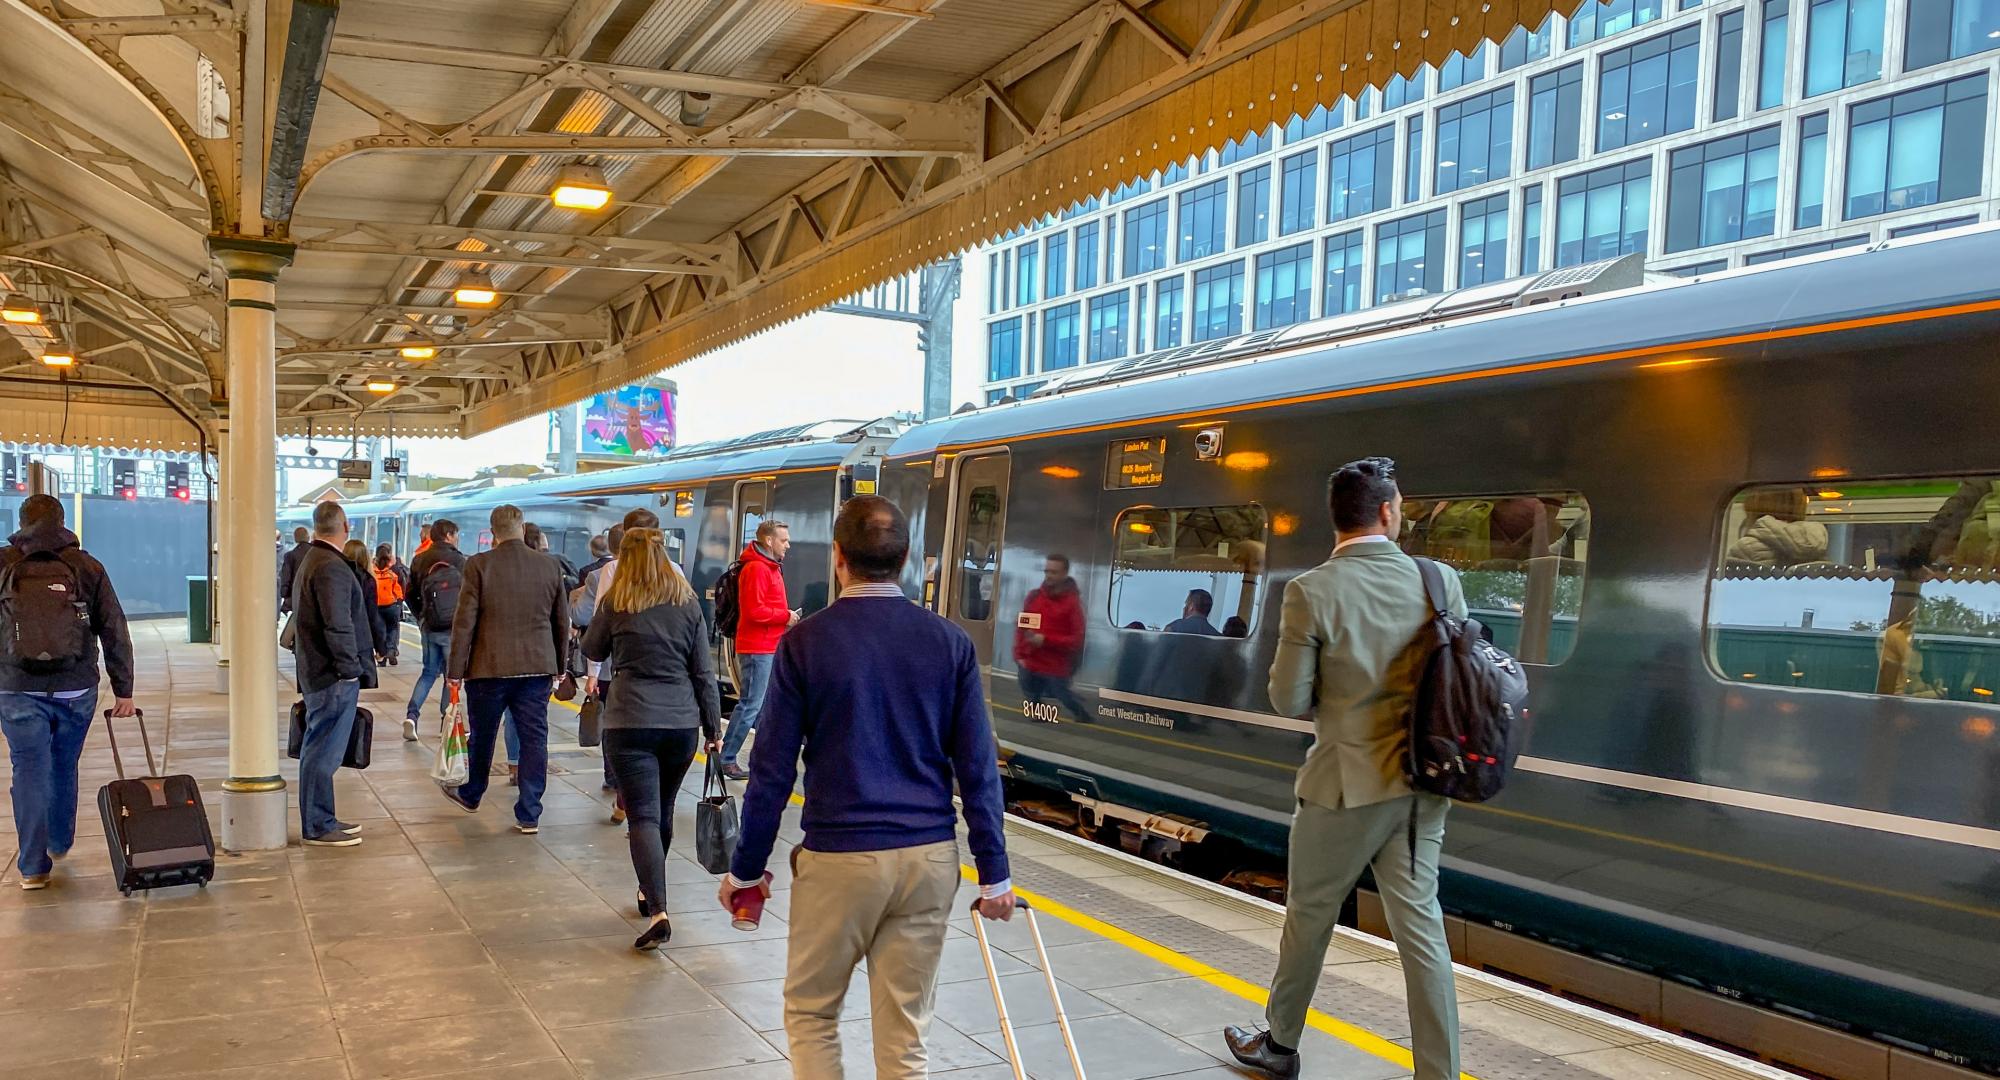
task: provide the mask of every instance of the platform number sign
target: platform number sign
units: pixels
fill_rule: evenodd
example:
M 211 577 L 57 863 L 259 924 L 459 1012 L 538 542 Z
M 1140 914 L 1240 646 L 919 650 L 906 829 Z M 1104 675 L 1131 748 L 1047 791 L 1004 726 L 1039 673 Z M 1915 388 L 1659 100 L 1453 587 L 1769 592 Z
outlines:
M 1105 483 L 1106 489 L 1122 489 L 1159 486 L 1163 481 L 1167 444 L 1166 436 L 1129 438 L 1113 440 L 1109 446 Z

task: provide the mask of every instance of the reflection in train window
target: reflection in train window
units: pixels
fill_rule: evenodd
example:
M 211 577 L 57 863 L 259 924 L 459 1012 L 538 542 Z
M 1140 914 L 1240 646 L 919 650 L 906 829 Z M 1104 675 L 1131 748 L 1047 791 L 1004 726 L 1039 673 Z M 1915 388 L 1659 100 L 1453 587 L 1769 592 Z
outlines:
M 1734 681 L 1993 704 L 2000 687 L 2000 477 L 1980 476 L 1929 480 L 1863 481 L 1836 479 L 1812 484 L 1750 488 L 1731 501 L 1723 523 L 1721 556 L 1711 588 L 1707 616 L 1709 658 L 1723 678 Z
M 1210 507 L 1142 508 L 1122 512 L 1114 526 L 1114 555 L 1107 613 L 1113 625 L 1128 629 L 1224 637 L 1248 637 L 1255 631 L 1260 613 L 1265 566 L 1267 513 L 1260 505 Z
M 1406 552 L 1448 564 L 1459 572 L 1470 614 L 1492 631 L 1494 643 L 1526 663 L 1560 665 L 1573 652 L 1583 591 L 1590 522 L 1589 505 L 1579 492 L 1553 492 L 1438 498 L 1405 498 L 1400 544 Z

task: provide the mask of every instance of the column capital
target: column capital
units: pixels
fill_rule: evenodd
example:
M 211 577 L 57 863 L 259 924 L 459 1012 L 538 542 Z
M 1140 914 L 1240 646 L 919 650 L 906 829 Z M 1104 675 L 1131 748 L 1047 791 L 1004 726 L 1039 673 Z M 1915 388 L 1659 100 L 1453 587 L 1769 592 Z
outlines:
M 241 236 L 209 235 L 208 247 L 211 254 L 223 267 L 231 279 L 249 279 L 276 283 L 278 273 L 292 263 L 296 250 L 296 244 Z

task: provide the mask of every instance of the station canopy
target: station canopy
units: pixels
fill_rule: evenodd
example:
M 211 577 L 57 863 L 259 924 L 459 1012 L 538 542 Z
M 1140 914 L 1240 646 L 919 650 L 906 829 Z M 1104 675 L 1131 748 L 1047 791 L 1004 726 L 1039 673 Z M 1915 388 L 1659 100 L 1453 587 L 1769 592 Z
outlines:
M 222 276 L 206 246 L 211 235 L 249 235 L 297 244 L 295 263 L 278 277 L 278 429 L 471 436 L 620 385 L 809 312 L 1186 158 L 1542 21 L 1554 5 L 1530 0 L 240 0 L 0 0 L 0 292 L 33 302 L 41 324 L 8 323 L 0 347 L 0 440 L 196 447 L 225 399 Z M 41 358 L 55 341 L 79 357 L 63 386 Z

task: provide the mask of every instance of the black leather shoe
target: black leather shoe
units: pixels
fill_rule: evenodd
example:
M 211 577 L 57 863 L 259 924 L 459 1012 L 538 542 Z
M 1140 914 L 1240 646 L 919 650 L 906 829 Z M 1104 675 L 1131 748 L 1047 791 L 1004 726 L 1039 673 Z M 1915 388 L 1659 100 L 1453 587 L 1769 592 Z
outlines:
M 1299 1076 L 1300 1057 L 1297 1052 L 1284 1056 L 1269 1049 L 1269 1033 L 1232 1025 L 1224 1028 L 1224 1039 L 1236 1061 L 1247 1067 L 1257 1069 L 1277 1080 L 1295 1080 Z

